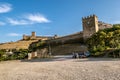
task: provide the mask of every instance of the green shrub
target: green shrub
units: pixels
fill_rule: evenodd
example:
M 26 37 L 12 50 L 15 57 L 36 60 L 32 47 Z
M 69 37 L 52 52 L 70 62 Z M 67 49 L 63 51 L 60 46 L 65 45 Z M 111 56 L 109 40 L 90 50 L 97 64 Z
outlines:
M 111 49 L 120 49 L 120 25 L 113 25 L 113 27 L 112 28 L 108 28 L 103 30 L 101 30 L 94 34 L 88 39 L 87 39 L 86 43 L 90 52 L 91 52 L 91 54 L 96 56 L 97 54 L 98 56 L 101 55 L 105 54 L 104 51 Z M 115 53 L 118 53 L 116 50 Z
M 29 53 L 29 50 L 25 49 L 21 49 L 19 50 L 15 50 L 14 49 L 13 54 L 8 54 L 10 55 L 6 54 L 6 52 L 2 50 L 0 50 L 0 61 L 11 60 L 23 59 L 27 58 L 28 54 L 26 53 Z

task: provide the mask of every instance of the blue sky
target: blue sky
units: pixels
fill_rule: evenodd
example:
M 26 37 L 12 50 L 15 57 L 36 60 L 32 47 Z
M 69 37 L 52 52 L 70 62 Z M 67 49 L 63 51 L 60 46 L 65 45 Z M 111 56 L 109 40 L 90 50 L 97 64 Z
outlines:
M 82 25 L 81 18 L 92 14 L 96 14 L 98 17 L 100 21 L 102 21 L 113 24 L 118 23 L 120 23 L 120 0 L 0 0 L 0 39 L 0 43 L 4 42 L 15 41 L 21 39 L 23 34 L 26 34 L 30 35 L 32 31 L 35 31 L 37 35 L 49 36 L 54 35 L 56 34 L 61 36 L 71 34 L 77 32 L 82 31 Z

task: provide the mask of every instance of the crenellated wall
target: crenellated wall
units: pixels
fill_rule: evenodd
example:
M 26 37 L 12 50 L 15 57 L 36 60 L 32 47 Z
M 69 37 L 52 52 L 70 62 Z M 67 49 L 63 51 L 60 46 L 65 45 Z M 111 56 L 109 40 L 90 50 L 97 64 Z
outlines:
M 23 40 L 46 40 L 50 38 L 52 37 L 46 36 L 36 36 L 36 33 L 34 32 L 32 32 L 31 35 L 23 35 Z

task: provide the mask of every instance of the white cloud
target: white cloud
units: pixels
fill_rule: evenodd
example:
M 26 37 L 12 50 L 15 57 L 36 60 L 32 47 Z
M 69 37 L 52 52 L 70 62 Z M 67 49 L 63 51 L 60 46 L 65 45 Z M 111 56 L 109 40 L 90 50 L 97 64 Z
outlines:
M 6 13 L 12 10 L 11 4 L 6 4 L 8 3 L 4 4 L 0 4 L 0 13 Z
M 39 23 L 49 23 L 51 21 L 49 20 L 44 16 L 38 13 L 36 14 L 27 14 L 23 16 L 22 16 L 18 19 L 7 18 L 9 24 L 10 23 L 12 25 L 29 25 Z
M 12 25 L 26 25 L 31 24 L 31 23 L 25 20 L 17 20 L 10 18 L 8 18 L 8 22 Z
M 21 36 L 21 34 L 15 33 L 10 33 L 6 35 L 9 36 L 16 36 L 14 37 L 18 36 Z
M 49 23 L 51 21 L 49 20 L 44 16 L 38 13 L 36 14 L 29 14 L 26 16 L 26 20 L 27 19 L 35 23 Z
M 7 23 L 2 22 L 0 22 L 0 26 L 3 26 Z

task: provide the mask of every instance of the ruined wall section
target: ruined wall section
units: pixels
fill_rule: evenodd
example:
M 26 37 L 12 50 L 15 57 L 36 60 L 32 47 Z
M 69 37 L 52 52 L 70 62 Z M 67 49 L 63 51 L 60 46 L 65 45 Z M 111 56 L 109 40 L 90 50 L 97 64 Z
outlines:
M 98 21 L 99 30 L 102 30 L 108 28 L 112 28 L 112 26 L 114 25 L 110 24 L 100 21 Z
M 34 32 L 32 32 L 31 35 L 23 35 L 23 40 L 46 40 L 50 38 L 52 37 L 44 36 L 36 36 L 36 33 Z

